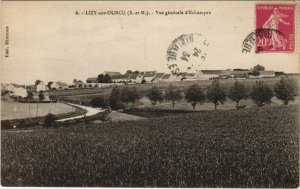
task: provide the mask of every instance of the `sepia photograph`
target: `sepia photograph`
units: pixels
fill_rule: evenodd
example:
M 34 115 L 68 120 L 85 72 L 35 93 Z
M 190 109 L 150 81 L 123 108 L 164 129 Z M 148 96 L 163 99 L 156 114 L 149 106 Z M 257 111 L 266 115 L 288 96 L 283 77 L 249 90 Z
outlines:
M 101 1 L 2 1 L 0 5 L 1 37 L 1 187 L 94 187 L 235 188 L 299 188 L 299 81 L 300 77 L 299 36 L 299 1 Z

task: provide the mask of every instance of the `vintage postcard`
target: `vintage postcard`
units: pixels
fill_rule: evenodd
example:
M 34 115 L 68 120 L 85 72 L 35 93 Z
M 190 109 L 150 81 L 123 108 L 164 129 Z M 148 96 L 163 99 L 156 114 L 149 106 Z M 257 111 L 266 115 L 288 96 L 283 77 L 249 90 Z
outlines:
M 1 186 L 134 187 L 263 188 L 299 188 L 299 81 L 300 76 L 299 53 L 299 1 L 145 1 L 2 1 L 1 7 Z

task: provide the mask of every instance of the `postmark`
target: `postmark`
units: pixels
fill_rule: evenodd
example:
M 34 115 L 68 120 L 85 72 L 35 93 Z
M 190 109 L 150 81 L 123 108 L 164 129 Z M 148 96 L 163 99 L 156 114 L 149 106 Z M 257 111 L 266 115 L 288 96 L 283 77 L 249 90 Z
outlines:
M 295 48 L 295 4 L 270 4 L 264 3 L 262 4 L 256 4 L 255 11 L 256 21 L 255 19 L 256 27 L 256 33 L 255 31 L 256 37 L 255 42 L 256 52 L 294 52 Z
M 171 73 L 175 75 L 179 75 L 184 72 L 193 72 L 199 70 L 202 63 L 206 61 L 207 55 L 207 48 L 209 45 L 209 43 L 207 39 L 204 35 L 197 33 L 192 33 L 190 34 L 185 34 L 181 35 L 172 41 L 168 48 L 166 55 L 167 62 L 167 66 Z

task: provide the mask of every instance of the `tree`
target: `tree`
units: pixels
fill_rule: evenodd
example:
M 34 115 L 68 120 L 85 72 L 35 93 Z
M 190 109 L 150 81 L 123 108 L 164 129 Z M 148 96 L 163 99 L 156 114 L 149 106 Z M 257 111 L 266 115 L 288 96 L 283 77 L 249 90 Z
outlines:
M 100 74 L 100 76 L 99 74 L 97 79 L 99 83 L 111 83 L 112 82 L 110 76 L 108 74 L 102 75 L 104 74 Z
M 45 96 L 43 92 L 41 90 L 39 93 L 39 100 L 42 101 L 45 99 Z
M 254 66 L 253 69 L 261 71 L 264 71 L 265 69 L 265 67 L 264 66 L 257 64 L 259 65 Z
M 129 75 L 133 73 L 132 70 L 127 70 L 125 74 L 125 75 Z
M 91 106 L 94 107 L 99 107 L 104 109 L 106 105 L 106 103 L 104 99 L 105 98 L 97 97 L 93 99 L 92 99 L 90 103 Z
M 52 114 L 48 113 L 50 114 L 46 115 L 44 122 L 44 126 L 47 127 L 48 127 L 52 126 L 56 119 L 56 116 Z
M 134 71 L 133 74 L 139 74 L 139 71 Z
M 109 96 L 109 106 L 113 109 L 119 109 L 124 108 L 124 106 L 121 101 L 121 94 L 120 90 L 117 86 L 113 88 Z
M 121 94 L 121 101 L 127 104 L 131 102 L 131 103 L 135 104 L 134 103 L 140 98 L 137 92 L 135 87 L 130 87 L 124 86 L 126 87 L 123 87 Z
M 195 111 L 196 104 L 199 102 L 202 104 L 205 101 L 206 97 L 204 93 L 199 86 L 200 85 L 194 84 L 189 87 L 188 88 L 185 93 L 185 97 L 188 102 L 191 103 L 192 106 L 194 111 Z
M 151 102 L 153 104 L 151 105 L 156 105 L 157 102 L 162 102 L 164 100 L 164 96 L 161 90 L 157 89 L 159 88 L 155 86 L 153 86 L 148 93 L 147 96 Z
M 271 98 L 273 97 L 273 94 L 270 88 L 262 81 L 257 81 L 259 82 L 256 82 L 252 89 L 252 91 L 250 95 L 252 99 L 255 103 L 256 104 L 260 107 L 271 102 Z
M 260 75 L 260 71 L 264 71 L 265 69 L 265 67 L 264 66 L 257 64 L 259 65 L 254 66 L 251 73 L 253 74 L 251 75 L 258 76 Z
M 274 89 L 275 96 L 279 99 L 282 100 L 284 105 L 288 105 L 289 101 L 294 101 L 297 94 L 298 89 L 296 80 L 292 78 L 287 77 L 283 77 L 275 84 Z
M 35 86 L 36 86 L 42 82 L 41 80 L 36 80 L 35 82 Z
M 27 99 L 32 100 L 33 98 L 33 92 L 29 91 L 27 91 Z
M 179 89 L 172 85 L 169 85 L 168 89 L 166 91 L 165 97 L 167 101 L 171 101 L 172 102 L 172 106 L 174 110 L 176 100 L 177 102 L 181 100 L 183 98 L 181 94 L 181 91 Z
M 49 89 L 51 89 L 51 85 L 54 83 L 51 81 L 49 81 L 47 85 Z
M 239 103 L 242 99 L 246 99 L 248 95 L 247 92 L 245 85 L 237 81 L 236 81 L 232 87 L 230 89 L 228 97 L 235 102 L 236 102 L 236 105 L 237 109 L 239 107 Z
M 226 101 L 226 94 L 225 90 L 221 87 L 220 82 L 218 80 L 214 80 L 210 86 L 208 88 L 207 93 L 207 97 L 208 101 L 213 103 L 215 106 L 215 110 L 217 110 L 217 105 L 222 104 Z

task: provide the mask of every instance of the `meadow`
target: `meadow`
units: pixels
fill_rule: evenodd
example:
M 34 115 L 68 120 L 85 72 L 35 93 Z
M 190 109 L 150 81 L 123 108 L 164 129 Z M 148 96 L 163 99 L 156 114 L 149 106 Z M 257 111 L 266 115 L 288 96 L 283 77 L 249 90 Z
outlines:
M 61 114 L 71 112 L 76 110 L 71 106 L 61 103 L 38 103 L 40 104 L 34 103 L 22 103 L 6 101 L 1 101 L 1 120 L 5 120 L 18 119 L 32 117 L 38 117 L 47 115 L 49 113 L 56 114 Z M 29 110 L 30 107 L 30 112 Z
M 112 88 L 88 88 L 86 89 L 74 89 L 59 91 L 53 91 L 49 92 L 50 96 L 54 98 L 66 100 L 73 102 L 78 103 L 80 102 L 84 104 L 88 104 L 93 98 L 98 97 L 102 97 L 104 98 L 110 94 Z M 145 84 L 141 84 L 129 85 L 135 87 L 140 95 L 141 96 L 145 96 L 152 86 L 156 86 L 160 89 L 166 89 L 170 84 L 174 85 L 183 91 L 187 89 L 187 87 L 193 84 L 198 84 L 201 88 L 205 89 L 211 84 L 212 80 L 197 80 L 193 81 L 185 81 L 171 82 L 157 83 Z M 281 78 L 277 77 L 275 78 L 248 79 L 241 80 L 237 80 L 244 83 L 247 88 L 252 87 L 256 81 L 264 81 L 272 90 L 276 82 Z M 229 89 L 233 84 L 236 80 L 220 80 L 222 87 Z M 121 88 L 124 86 L 118 86 Z
M 255 107 L 246 109 L 219 111 L 206 111 L 131 121 L 96 124 L 73 125 L 73 127 L 67 127 L 18 132 L 6 131 L 1 131 L 1 181 L 3 186 L 96 186 L 165 187 L 278 187 L 291 188 L 299 186 L 299 108 L 296 104 L 286 106 L 268 106 L 260 108 Z

